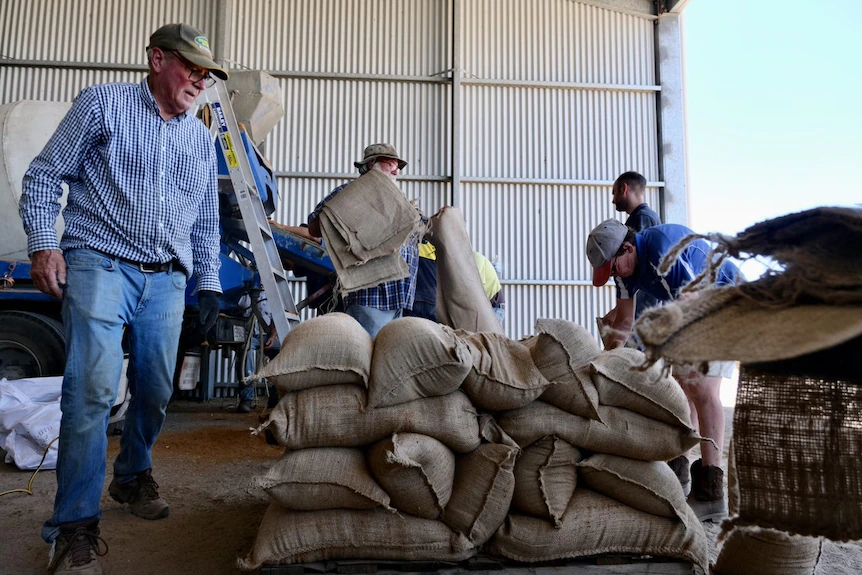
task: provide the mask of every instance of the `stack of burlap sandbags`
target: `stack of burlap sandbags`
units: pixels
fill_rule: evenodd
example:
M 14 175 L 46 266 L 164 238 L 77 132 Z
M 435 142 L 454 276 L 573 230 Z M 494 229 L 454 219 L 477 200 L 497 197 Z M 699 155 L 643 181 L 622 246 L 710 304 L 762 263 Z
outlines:
M 262 522 L 254 548 L 240 566 L 250 569 L 268 563 L 301 563 L 332 559 L 457 560 L 468 558 L 493 535 L 508 513 L 514 484 L 512 471 L 518 448 L 489 417 L 481 418 L 459 386 L 472 368 L 472 356 L 466 343 L 451 328 L 417 318 L 403 318 L 383 327 L 374 343 L 358 322 L 343 314 L 329 314 L 301 324 L 286 337 L 281 354 L 260 373 L 278 385 L 282 398 L 266 424 L 287 452 L 257 483 L 274 498 Z
M 667 556 L 687 560 L 703 570 L 707 560 L 706 539 L 700 524 L 686 504 L 680 483 L 665 462 L 685 452 L 699 440 L 690 425 L 687 402 L 678 385 L 657 366 L 640 372 L 644 357 L 633 349 L 602 353 L 586 330 L 566 320 L 539 320 L 537 336 L 516 342 L 496 333 L 470 333 L 415 318 L 398 319 L 383 328 L 373 343 L 361 327 L 345 314 L 330 314 L 302 324 L 289 335 L 280 354 L 261 374 L 277 384 L 284 397 L 265 424 L 289 451 L 258 483 L 275 499 L 263 520 L 255 547 L 242 566 L 349 558 L 455 561 L 468 557 L 487 542 L 490 553 L 526 562 L 614 553 Z
M 706 537 L 699 522 L 687 504 L 681 485 L 666 462 L 686 452 L 700 440 L 692 428 L 687 401 L 678 384 L 657 365 L 643 371 L 644 356 L 628 347 L 602 353 L 588 332 L 576 324 L 560 320 L 538 320 L 537 335 L 524 341 L 539 372 L 549 384 L 534 402 L 496 416 L 501 427 L 523 450 L 515 466 L 515 489 L 512 512 L 491 542 L 490 552 L 520 561 L 533 562 L 611 553 L 647 554 L 681 558 L 705 572 L 708 559 Z

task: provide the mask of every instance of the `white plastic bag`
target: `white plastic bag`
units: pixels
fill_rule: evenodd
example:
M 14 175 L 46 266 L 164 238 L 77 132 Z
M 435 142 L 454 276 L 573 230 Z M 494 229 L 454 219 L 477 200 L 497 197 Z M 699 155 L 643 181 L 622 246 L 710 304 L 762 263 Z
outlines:
M 63 377 L 53 377 L 12 380 L 0 379 L 0 444 L 6 452 L 6 463 L 13 463 L 22 470 L 29 470 L 37 468 L 47 447 L 59 433 L 61 416 L 60 399 Z M 57 452 L 56 441 L 48 451 L 42 469 L 52 469 L 56 468 Z

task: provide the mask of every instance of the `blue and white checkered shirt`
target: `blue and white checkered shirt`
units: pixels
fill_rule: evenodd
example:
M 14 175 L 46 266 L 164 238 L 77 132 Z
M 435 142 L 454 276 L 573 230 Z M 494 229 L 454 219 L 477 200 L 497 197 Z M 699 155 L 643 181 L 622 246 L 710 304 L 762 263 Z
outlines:
M 382 283 L 375 287 L 356 291 L 348 294 L 343 298 L 345 307 L 355 304 L 371 307 L 382 310 L 412 309 L 416 290 L 416 280 L 418 265 L 418 234 L 413 234 L 400 249 L 401 256 L 407 264 L 410 275 L 405 279 Z M 318 218 L 325 203 L 348 186 L 350 181 L 336 188 L 322 200 L 308 218 L 309 223 Z
M 31 164 L 25 175 L 19 210 L 27 233 L 29 252 L 59 248 L 54 225 L 60 210 L 61 183 L 69 184 L 69 196 L 64 212 L 65 229 L 59 249 L 87 248 L 141 263 L 168 262 L 176 258 L 189 274 L 197 274 L 199 289 L 221 292 L 219 277 L 219 226 L 215 152 L 208 129 L 189 111 L 167 121 L 162 119 L 146 78 L 139 85 L 122 83 L 96 85 L 83 90 L 44 149 Z

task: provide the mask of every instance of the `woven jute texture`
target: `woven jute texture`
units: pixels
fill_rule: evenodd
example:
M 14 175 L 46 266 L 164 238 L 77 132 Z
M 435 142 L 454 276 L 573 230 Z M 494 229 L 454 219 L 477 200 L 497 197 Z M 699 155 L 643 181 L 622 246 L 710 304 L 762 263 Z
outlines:
M 542 518 L 551 522 L 559 529 L 562 525 L 562 518 L 577 485 L 577 472 L 576 465 L 583 457 L 582 452 L 577 448 L 555 436 L 547 436 L 525 449 L 517 460 L 514 470 L 515 488 L 512 503 L 513 508 L 532 516 Z
M 665 273 L 689 242 L 700 239 L 712 240 L 716 247 L 704 272 L 683 288 L 681 292 L 697 292 L 695 296 L 644 312 L 634 327 L 651 360 L 662 358 L 678 363 L 726 360 L 747 363 L 782 360 L 832 347 L 862 334 L 862 258 L 857 254 L 862 243 L 862 210 L 845 208 L 818 208 L 761 222 L 732 237 L 719 234 L 693 235 L 685 238 L 666 255 L 659 267 L 659 273 Z M 702 289 L 711 285 L 713 273 L 728 256 L 746 257 L 768 256 L 783 266 L 783 271 L 771 271 L 755 281 L 720 288 Z
M 368 463 L 372 473 L 379 483 L 391 498 L 392 505 L 397 509 L 415 516 L 430 519 L 440 519 L 452 493 L 455 468 L 455 456 L 443 443 L 429 436 L 410 433 L 400 433 L 379 442 L 368 449 Z
M 445 207 L 430 219 L 430 230 L 426 236 L 436 249 L 436 264 L 438 280 L 436 299 L 436 314 L 440 322 L 454 328 L 474 332 L 503 333 L 502 325 L 496 317 L 485 293 L 473 253 L 473 250 L 462 213 L 458 208 Z
M 793 536 L 777 531 L 754 528 L 733 529 L 724 542 L 713 570 L 714 575 L 814 575 L 821 552 L 822 539 L 813 537 Z
M 649 555 L 677 558 L 692 562 L 696 573 L 707 574 L 707 539 L 702 527 L 691 509 L 686 506 L 683 520 L 666 518 L 640 511 L 591 490 L 577 488 L 562 519 L 562 526 L 559 530 L 545 520 L 522 515 L 510 514 L 501 528 L 496 532 L 489 549 L 490 553 L 525 562 L 538 562 L 611 553 Z
M 367 384 L 371 368 L 373 349 L 373 340 L 359 323 L 352 317 L 342 313 L 331 313 L 303 322 L 288 333 L 277 357 L 265 365 L 254 377 L 264 377 L 279 387 L 282 393 L 335 384 Z
M 354 448 L 327 447 L 289 451 L 263 475 L 257 479 L 257 485 L 264 489 L 272 498 L 288 509 L 303 511 L 343 508 L 358 509 L 369 509 L 380 505 L 389 509 L 390 498 L 371 476 L 362 450 Z
M 684 493 L 677 477 L 668 465 L 662 461 L 647 462 L 605 454 L 596 454 L 578 464 L 578 472 L 584 484 L 594 490 L 637 509 L 654 515 L 685 520 L 687 505 Z
M 407 317 L 394 320 L 383 327 L 375 337 L 368 396 L 368 408 L 391 406 L 421 398 L 445 395 L 458 389 L 473 366 L 473 360 L 470 348 L 451 328 L 423 318 Z
M 273 501 L 264 516 L 253 547 L 248 557 L 238 561 L 240 568 L 251 571 L 265 564 L 307 563 L 339 559 L 366 559 L 412 561 L 459 561 L 474 555 L 476 551 L 463 537 L 455 534 L 442 522 L 391 513 L 381 509 L 365 510 L 340 509 L 304 512 L 291 511 Z
M 734 419 L 733 445 L 739 516 L 728 525 L 757 525 L 803 535 L 824 536 L 837 541 L 862 539 L 862 396 L 862 378 L 851 380 L 791 373 L 777 373 L 774 364 L 768 372 L 761 366 L 745 366 L 741 367 Z M 845 357 L 845 363 L 859 363 L 859 353 Z
M 514 409 L 525 406 L 540 396 L 550 384 L 542 375 L 531 359 L 530 350 L 523 344 L 496 333 L 476 333 L 465 338 L 472 355 L 472 367 L 461 385 L 462 389 L 477 407 L 490 411 L 501 411 Z

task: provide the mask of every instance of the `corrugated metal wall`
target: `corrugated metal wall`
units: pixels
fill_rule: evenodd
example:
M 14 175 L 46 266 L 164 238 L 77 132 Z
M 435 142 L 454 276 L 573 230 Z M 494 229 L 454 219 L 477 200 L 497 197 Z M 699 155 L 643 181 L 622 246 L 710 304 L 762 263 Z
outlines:
M 620 12 L 572 0 L 231 0 L 228 56 L 232 67 L 263 68 L 278 78 L 285 95 L 286 117 L 266 140 L 266 153 L 278 173 L 282 199 L 275 219 L 292 226 L 302 222 L 320 198 L 355 173 L 352 164 L 368 142 L 392 141 L 410 163 L 400 185 L 428 214 L 460 197 L 474 248 L 490 257 L 500 256 L 508 299 L 507 334 L 515 338 L 530 332 L 537 317 L 562 317 L 593 329 L 593 317 L 614 305 L 612 288 L 592 289 L 583 247 L 587 231 L 604 218 L 617 216 L 610 201 L 612 180 L 623 170 L 637 169 L 651 182 L 647 201 L 659 209 L 659 156 L 656 96 L 654 17 Z M 216 35 L 218 3 L 205 0 L 19 0 L 0 3 L 0 59 L 0 102 L 28 99 L 71 100 L 81 88 L 100 81 L 138 81 L 143 76 L 147 36 L 163 22 L 184 21 Z M 452 93 L 454 61 L 460 62 L 460 91 Z M 301 281 L 293 288 L 297 301 L 306 295 Z M 461 24 L 458 44 L 453 36 L 457 18 Z M 453 112 L 457 107 L 461 124 L 453 127 Z M 452 149 L 461 149 L 459 161 L 452 163 Z

